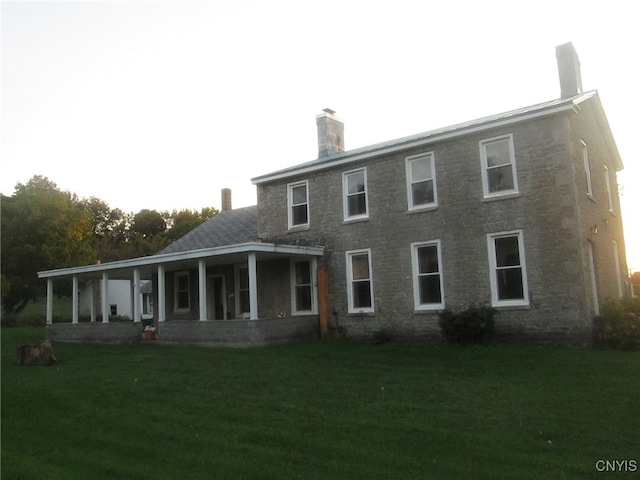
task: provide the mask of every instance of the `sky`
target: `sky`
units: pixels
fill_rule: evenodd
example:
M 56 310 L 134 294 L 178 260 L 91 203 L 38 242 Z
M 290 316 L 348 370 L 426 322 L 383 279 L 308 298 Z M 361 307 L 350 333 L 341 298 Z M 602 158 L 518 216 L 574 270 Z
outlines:
M 256 189 L 250 178 L 317 158 L 316 114 L 329 107 L 345 122 L 345 146 L 348 150 L 558 98 L 560 91 L 554 47 L 572 41 L 580 58 L 584 90 L 598 90 L 626 170 L 619 173 L 628 264 L 632 271 L 640 270 L 640 193 L 640 162 L 634 143 L 640 102 L 637 91 L 640 36 L 633 1 L 508 1 L 328 0 L 309 2 L 290 0 L 215 0 L 198 2 L 1 1 L 0 13 L 0 115 L 0 193 L 12 195 L 16 184 L 39 174 L 81 197 L 96 196 L 114 208 L 135 213 L 145 208 L 157 210 L 220 208 L 220 189 L 232 188 L 234 208 L 256 204 Z

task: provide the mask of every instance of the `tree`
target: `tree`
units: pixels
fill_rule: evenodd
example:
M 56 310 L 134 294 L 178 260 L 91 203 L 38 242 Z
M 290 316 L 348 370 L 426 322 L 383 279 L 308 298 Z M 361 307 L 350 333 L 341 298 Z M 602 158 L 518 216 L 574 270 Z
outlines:
M 130 228 L 132 221 L 132 214 L 127 214 L 117 208 L 113 209 L 105 202 L 96 197 L 92 197 L 81 201 L 81 205 L 89 212 L 93 220 L 93 237 L 94 249 L 99 260 L 106 262 L 129 258 L 131 251 L 129 240 L 130 240 Z
M 144 256 L 153 255 L 168 245 L 168 241 L 164 235 L 167 229 L 167 222 L 165 219 L 169 214 L 164 215 L 154 210 L 144 209 L 134 215 L 132 224 L 130 228 L 131 232 L 131 249 L 132 256 Z
M 35 300 L 43 289 L 42 284 L 37 278 L 37 271 L 67 267 L 95 262 L 94 251 L 92 247 L 92 219 L 88 212 L 80 206 L 75 195 L 59 190 L 56 184 L 41 176 L 34 176 L 25 184 L 17 183 L 13 197 L 1 197 L 1 237 L 3 254 L 1 267 L 2 279 L 2 306 L 5 314 L 18 313 L 23 310 L 30 300 Z
M 171 222 L 171 227 L 165 234 L 170 241 L 174 241 L 183 236 L 195 228 L 215 215 L 219 213 L 219 211 L 213 207 L 204 207 L 199 214 L 196 210 L 184 209 L 180 211 L 174 210 L 170 216 Z

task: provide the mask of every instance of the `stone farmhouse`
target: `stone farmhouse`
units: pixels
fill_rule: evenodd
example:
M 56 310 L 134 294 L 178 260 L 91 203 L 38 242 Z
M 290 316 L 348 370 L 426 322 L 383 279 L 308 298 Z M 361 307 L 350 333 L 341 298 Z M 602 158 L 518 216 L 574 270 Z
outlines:
M 136 341 L 141 338 L 140 285 L 144 279 L 151 279 L 157 342 L 237 346 L 276 343 L 336 334 L 365 339 L 384 328 L 405 341 L 439 340 L 438 313 L 445 309 L 461 310 L 478 303 L 496 307 L 496 334 L 507 341 L 589 345 L 593 331 L 593 321 L 606 297 L 622 297 L 629 288 L 616 172 L 624 168 L 597 92 L 583 92 L 578 57 L 571 43 L 556 47 L 561 91 L 559 99 L 345 152 L 343 122 L 328 108 L 316 117 L 318 136 L 318 159 L 252 178 L 257 190 L 257 206 L 232 210 L 229 190 L 223 191 L 223 211 L 155 256 L 42 272 L 39 277 L 48 279 L 48 322 L 53 339 L 72 341 Z M 53 280 L 72 276 L 74 283 L 97 279 L 124 278 L 132 281 L 133 322 L 109 322 L 108 305 L 102 305 L 104 322 L 79 323 L 75 312 L 71 324 L 51 324 Z

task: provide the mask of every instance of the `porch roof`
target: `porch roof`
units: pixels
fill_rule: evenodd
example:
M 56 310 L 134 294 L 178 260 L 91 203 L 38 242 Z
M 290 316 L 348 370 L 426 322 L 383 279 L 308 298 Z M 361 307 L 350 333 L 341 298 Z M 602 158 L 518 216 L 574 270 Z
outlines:
M 97 278 L 107 271 L 110 278 L 123 278 L 130 279 L 134 268 L 140 269 L 141 275 L 148 278 L 151 274 L 156 273 L 159 265 L 169 266 L 173 269 L 188 268 L 203 259 L 207 265 L 233 264 L 244 262 L 248 254 L 255 253 L 258 260 L 290 256 L 322 256 L 324 252 L 324 247 L 318 246 L 309 246 L 289 245 L 258 242 L 248 242 L 244 243 L 169 253 L 162 253 L 155 255 L 105 263 L 51 270 L 38 272 L 38 278 L 62 278 L 76 275 L 91 278 Z

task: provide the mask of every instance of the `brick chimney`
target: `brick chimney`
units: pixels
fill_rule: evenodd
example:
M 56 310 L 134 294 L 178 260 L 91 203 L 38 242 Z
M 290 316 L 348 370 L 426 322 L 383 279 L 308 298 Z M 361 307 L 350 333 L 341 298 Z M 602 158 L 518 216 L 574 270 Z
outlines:
M 326 157 L 338 153 L 344 152 L 344 123 L 334 115 L 334 111 L 328 108 L 324 108 L 322 113 L 316 116 L 316 121 L 318 133 L 318 158 Z
M 227 188 L 223 188 L 221 191 L 221 211 L 232 210 L 232 193 L 231 189 Z
M 583 90 L 581 77 L 580 62 L 576 51 L 571 43 L 567 43 L 556 47 L 556 54 L 561 90 L 561 98 L 568 98 L 583 93 Z

